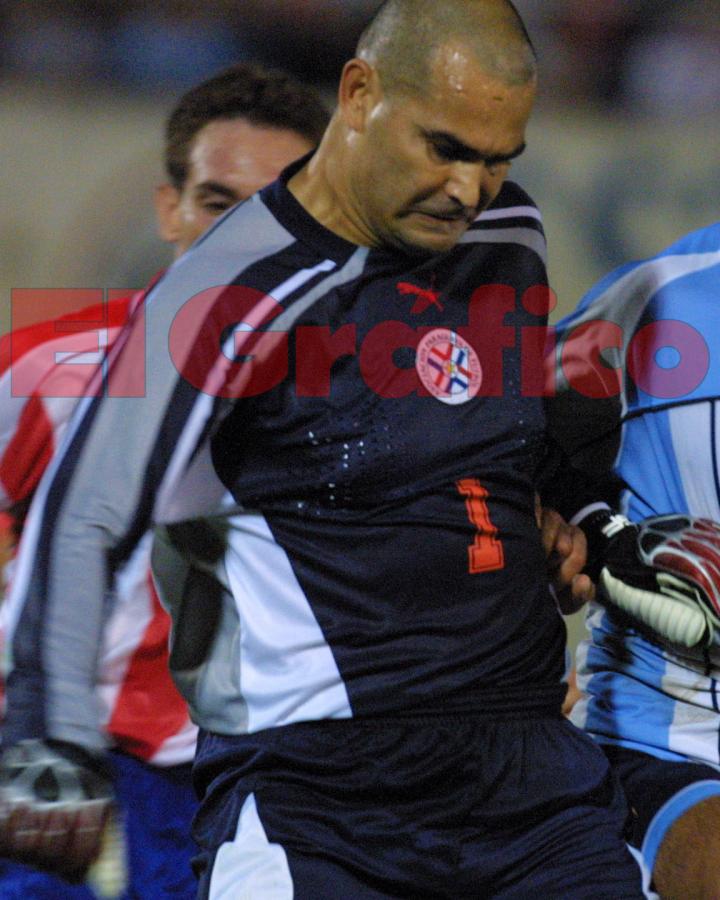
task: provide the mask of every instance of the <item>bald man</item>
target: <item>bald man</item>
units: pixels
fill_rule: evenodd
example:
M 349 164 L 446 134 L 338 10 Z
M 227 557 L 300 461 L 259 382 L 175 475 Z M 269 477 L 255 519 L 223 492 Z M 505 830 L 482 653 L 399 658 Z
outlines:
M 201 898 L 389 898 L 393 897 L 630 898 L 643 896 L 639 869 L 621 837 L 626 811 L 601 751 L 561 716 L 565 630 L 549 590 L 534 508 L 538 465 L 545 452 L 543 408 L 527 358 L 539 359 L 548 297 L 541 218 L 529 197 L 505 176 L 522 150 L 536 87 L 534 52 L 515 9 L 501 0 L 390 0 L 381 9 L 341 74 L 338 108 L 316 153 L 290 166 L 275 183 L 226 215 L 159 281 L 109 373 L 114 396 L 93 400 L 61 457 L 24 549 L 23 618 L 49 612 L 43 647 L 24 644 L 22 616 L 17 629 L 5 773 L 32 788 L 12 809 L 42 822 L 48 814 L 35 771 L 97 772 L 104 745 L 88 700 L 108 572 L 132 547 L 136 534 L 155 526 L 153 565 L 160 592 L 173 617 L 171 669 L 200 729 L 194 775 L 203 802 L 195 823 Z M 142 371 L 143 397 L 133 394 Z M 22 842 L 10 827 L 5 841 Z

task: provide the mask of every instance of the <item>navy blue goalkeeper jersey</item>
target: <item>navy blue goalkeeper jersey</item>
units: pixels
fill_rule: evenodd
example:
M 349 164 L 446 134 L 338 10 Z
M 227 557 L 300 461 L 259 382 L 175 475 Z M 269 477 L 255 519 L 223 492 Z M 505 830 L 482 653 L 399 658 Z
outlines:
M 9 738 L 46 735 L 90 746 L 99 746 L 92 688 L 95 655 L 112 572 L 151 523 L 157 530 L 154 567 L 159 589 L 174 618 L 171 667 L 199 725 L 222 734 L 238 734 L 307 720 L 452 711 L 495 714 L 560 705 L 565 630 L 549 591 L 534 505 L 536 472 L 545 448 L 541 363 L 547 302 L 544 239 L 538 211 L 520 188 L 510 182 L 451 252 L 428 257 L 354 246 L 318 224 L 287 191 L 293 167 L 279 181 L 226 215 L 161 279 L 116 350 L 107 381 L 84 405 L 32 512 L 11 605 L 14 668 L 10 680 Z

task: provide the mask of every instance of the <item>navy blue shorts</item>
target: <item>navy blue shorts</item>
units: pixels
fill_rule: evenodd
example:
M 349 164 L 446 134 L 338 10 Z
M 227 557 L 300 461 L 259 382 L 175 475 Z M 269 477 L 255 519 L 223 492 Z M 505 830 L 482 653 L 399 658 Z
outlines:
M 202 850 L 195 863 L 201 884 L 199 898 L 235 900 L 240 897 L 305 900 L 456 897 L 561 900 L 614 900 L 643 897 L 640 869 L 623 837 L 627 808 L 608 763 L 598 746 L 561 716 L 525 717 L 521 720 L 450 717 L 394 720 L 351 720 L 293 725 L 239 737 L 202 734 L 195 770 L 196 785 L 204 797 L 193 831 Z
M 628 836 L 631 843 L 641 851 L 648 869 L 652 871 L 661 842 L 671 825 L 693 806 L 710 797 L 720 795 L 720 772 L 710 766 L 689 761 L 663 760 L 639 751 L 611 745 L 602 745 L 604 750 L 622 784 L 631 812 Z

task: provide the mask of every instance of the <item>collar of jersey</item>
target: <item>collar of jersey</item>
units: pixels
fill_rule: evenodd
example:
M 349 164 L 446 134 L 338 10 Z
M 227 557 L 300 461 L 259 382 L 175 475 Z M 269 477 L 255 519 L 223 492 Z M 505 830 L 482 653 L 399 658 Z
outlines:
M 288 182 L 308 161 L 313 156 L 313 151 L 293 163 L 282 172 L 277 180 L 261 191 L 261 198 L 281 224 L 298 240 L 313 247 L 325 257 L 341 263 L 350 258 L 359 247 L 326 228 L 306 211 L 288 188 Z

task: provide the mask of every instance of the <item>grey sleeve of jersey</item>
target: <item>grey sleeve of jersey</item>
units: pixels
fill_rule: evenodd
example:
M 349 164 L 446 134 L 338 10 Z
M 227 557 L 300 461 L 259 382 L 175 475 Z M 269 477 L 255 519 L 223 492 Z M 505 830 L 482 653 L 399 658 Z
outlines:
M 107 397 L 83 400 L 69 428 L 69 435 L 38 490 L 26 530 L 11 599 L 12 670 L 8 681 L 8 712 L 4 739 L 10 744 L 27 737 L 49 737 L 99 749 L 105 744 L 99 730 L 94 685 L 112 569 L 128 554 L 151 523 L 162 519 L 157 510 L 172 494 L 215 409 L 214 397 L 188 387 L 180 373 L 189 354 L 196 354 L 202 318 L 186 323 L 179 343 L 170 347 L 169 337 L 176 313 L 192 298 L 214 286 L 229 285 L 252 259 L 238 252 L 238 232 L 232 215 L 204 241 L 177 262 L 159 283 L 111 352 Z M 292 237 L 275 229 L 262 205 L 254 236 L 265 226 L 264 245 L 288 244 Z M 210 348 L 211 364 L 222 366 L 224 357 Z

